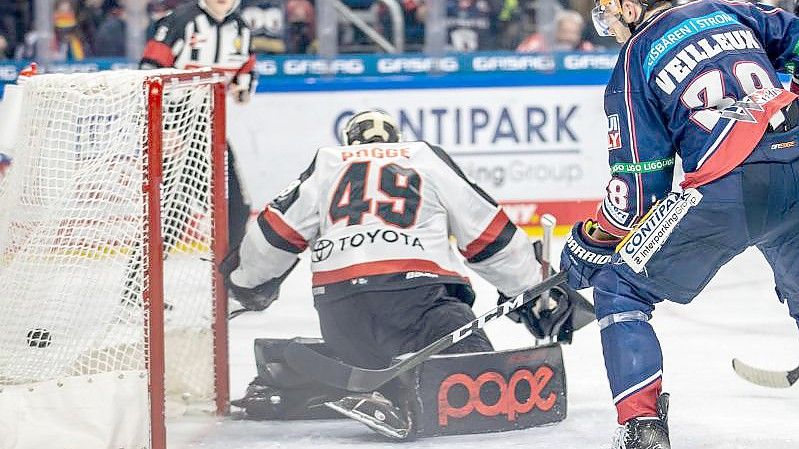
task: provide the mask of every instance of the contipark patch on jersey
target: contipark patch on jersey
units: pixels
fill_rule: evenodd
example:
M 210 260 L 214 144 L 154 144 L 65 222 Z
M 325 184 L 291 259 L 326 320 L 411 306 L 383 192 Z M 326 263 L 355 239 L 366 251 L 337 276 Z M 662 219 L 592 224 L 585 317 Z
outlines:
M 625 262 L 637 273 L 643 271 L 645 265 L 657 251 L 661 248 L 682 218 L 686 215 L 689 209 L 699 203 L 703 195 L 696 189 L 687 189 L 683 192 L 672 192 L 653 206 L 647 214 L 635 228 L 617 247 L 617 251 Z

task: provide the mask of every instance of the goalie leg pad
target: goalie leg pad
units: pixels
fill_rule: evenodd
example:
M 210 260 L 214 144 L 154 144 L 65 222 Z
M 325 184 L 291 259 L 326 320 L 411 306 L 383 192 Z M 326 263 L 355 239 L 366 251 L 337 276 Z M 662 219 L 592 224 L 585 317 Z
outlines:
M 565 373 L 560 345 L 548 345 L 539 347 L 497 352 L 486 352 L 451 355 L 436 355 L 406 375 L 405 384 L 412 386 L 412 397 L 416 398 L 417 409 L 415 415 L 416 435 L 422 437 L 493 432 L 521 429 L 554 423 L 565 419 L 567 411 Z
M 283 351 L 289 340 L 281 339 L 256 339 L 254 344 L 256 364 L 258 375 L 250 384 L 243 398 L 231 401 L 231 405 L 244 409 L 247 419 L 260 420 L 323 419 L 340 418 L 341 416 L 324 406 L 325 402 L 337 400 L 347 394 L 346 391 L 333 388 L 316 382 L 289 367 L 283 357 Z M 320 352 L 329 352 L 320 339 L 308 339 L 308 342 Z

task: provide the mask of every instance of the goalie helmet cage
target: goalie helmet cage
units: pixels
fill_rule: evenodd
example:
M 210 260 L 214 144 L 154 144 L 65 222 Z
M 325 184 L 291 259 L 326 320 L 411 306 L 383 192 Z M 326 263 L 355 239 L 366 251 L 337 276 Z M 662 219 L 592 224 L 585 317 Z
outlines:
M 0 425 L 0 448 L 164 449 L 166 445 L 166 417 L 198 410 L 226 414 L 228 410 L 227 335 L 227 295 L 216 268 L 227 251 L 225 92 L 223 77 L 212 71 L 127 71 L 34 76 L 21 86 L 20 126 L 11 153 L 14 163 L 0 182 Z

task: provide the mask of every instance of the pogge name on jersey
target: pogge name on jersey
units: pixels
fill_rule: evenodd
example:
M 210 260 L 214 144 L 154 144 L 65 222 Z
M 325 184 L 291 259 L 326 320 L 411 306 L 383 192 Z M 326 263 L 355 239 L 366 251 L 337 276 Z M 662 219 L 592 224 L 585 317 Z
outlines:
M 703 38 L 694 43 L 689 43 L 672 58 L 666 64 L 656 75 L 656 84 L 667 94 L 671 94 L 679 83 L 683 81 L 696 67 L 700 61 L 712 58 L 724 52 L 746 49 L 760 49 L 761 46 L 751 30 L 735 30 L 710 35 L 709 38 Z

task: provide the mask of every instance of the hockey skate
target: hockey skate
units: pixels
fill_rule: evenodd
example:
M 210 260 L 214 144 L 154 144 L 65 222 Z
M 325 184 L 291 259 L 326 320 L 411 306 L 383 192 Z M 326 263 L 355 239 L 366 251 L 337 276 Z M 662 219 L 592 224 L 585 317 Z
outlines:
M 244 398 L 230 401 L 232 406 L 246 410 L 247 416 L 251 419 L 275 419 L 283 414 L 283 393 L 278 389 L 271 386 L 260 384 L 257 378 L 248 385 Z
M 668 425 L 667 418 L 669 397 L 668 393 L 662 393 L 656 402 L 656 406 L 658 417 L 641 417 L 632 419 L 619 429 L 615 436 L 611 449 L 670 449 L 670 443 L 668 433 Z
M 325 402 L 326 406 L 344 415 L 360 422 L 380 434 L 393 439 L 405 440 L 411 435 L 412 421 L 410 413 L 396 406 L 388 399 L 378 392 L 347 396 L 335 402 Z

